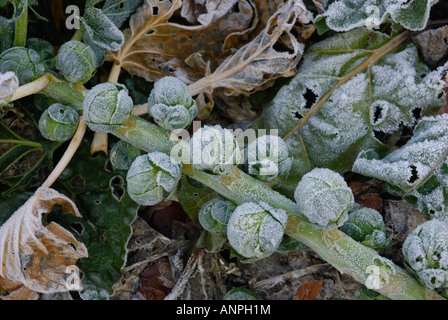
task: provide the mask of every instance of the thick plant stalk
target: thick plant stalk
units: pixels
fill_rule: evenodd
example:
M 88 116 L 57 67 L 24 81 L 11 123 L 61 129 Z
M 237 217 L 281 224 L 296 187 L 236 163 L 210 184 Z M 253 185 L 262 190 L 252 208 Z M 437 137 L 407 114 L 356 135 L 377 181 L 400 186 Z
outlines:
M 285 210 L 289 217 L 285 233 L 303 243 L 313 250 L 321 257 L 341 272 L 351 275 L 354 279 L 364 284 L 372 275 L 371 270 L 387 270 L 386 274 L 387 278 L 386 284 L 374 289 L 380 293 L 392 299 L 416 300 L 431 299 L 444 299 L 434 291 L 426 288 L 405 270 L 397 266 L 391 261 L 382 257 L 375 251 L 357 242 L 337 229 L 326 231 L 309 223 L 305 218 L 298 214 L 296 203 L 279 193 L 273 190 L 263 182 L 252 177 L 235 167 L 231 169 L 228 175 L 219 177 L 207 174 L 196 169 L 192 165 L 183 164 L 183 173 L 209 187 L 228 199 L 239 205 L 248 202 L 264 201 L 272 207 Z M 159 151 L 169 153 L 173 145 L 169 138 L 168 134 L 155 125 L 132 115 L 126 124 L 128 126 L 113 133 L 120 138 L 147 152 Z

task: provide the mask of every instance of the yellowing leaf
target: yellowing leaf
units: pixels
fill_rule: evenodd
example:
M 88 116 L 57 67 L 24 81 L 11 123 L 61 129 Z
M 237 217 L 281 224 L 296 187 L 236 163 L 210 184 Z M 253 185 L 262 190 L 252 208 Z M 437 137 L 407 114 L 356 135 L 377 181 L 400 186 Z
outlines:
M 51 213 L 55 205 L 60 205 L 64 214 L 72 214 L 76 216 L 81 216 L 75 204 L 70 199 L 54 190 L 47 188 L 39 188 L 32 197 L 11 216 L 0 228 L 0 276 L 20 284 L 33 291 L 44 293 L 64 292 L 69 290 L 66 284 L 66 278 L 70 273 L 67 268 L 76 264 L 77 260 L 88 256 L 86 247 L 80 242 L 68 231 L 56 223 L 52 222 L 45 226 L 41 215 Z

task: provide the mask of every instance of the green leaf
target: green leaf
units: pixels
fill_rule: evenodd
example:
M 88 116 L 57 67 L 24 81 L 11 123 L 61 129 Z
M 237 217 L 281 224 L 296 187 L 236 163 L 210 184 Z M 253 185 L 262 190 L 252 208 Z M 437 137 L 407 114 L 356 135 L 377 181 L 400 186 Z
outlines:
M 219 196 L 216 192 L 187 177 L 183 175 L 180 181 L 180 185 L 176 195 L 183 209 L 187 213 L 191 220 L 198 224 L 199 224 L 198 213 L 202 206 L 207 202 Z
M 0 52 L 2 52 L 7 49 L 11 47 L 13 42 L 14 28 L 14 24 L 8 19 L 4 17 L 0 16 L 0 34 L 2 35 L 0 38 Z
M 438 0 L 418 0 L 404 1 L 380 0 L 356 1 L 358 0 L 341 0 L 332 2 L 324 12 L 316 17 L 315 24 L 319 34 L 322 34 L 330 29 L 335 31 L 342 32 L 348 31 L 360 27 L 367 26 L 373 24 L 378 26 L 390 18 L 395 22 L 400 24 L 405 28 L 414 31 L 424 29 L 428 20 L 431 7 Z
M 81 20 L 89 36 L 94 43 L 102 48 L 113 51 L 118 51 L 124 42 L 124 35 L 109 17 L 100 9 L 93 6 L 101 1 L 96 0 L 87 2 L 84 14 Z
M 0 7 L 4 7 L 7 3 L 11 3 L 14 7 L 14 11 L 13 15 L 10 19 L 11 22 L 16 20 L 17 19 L 22 16 L 26 9 L 31 6 L 37 4 L 37 0 L 0 0 Z
M 448 114 L 440 116 L 423 118 L 416 127 L 412 138 L 402 147 L 382 158 L 372 150 L 362 152 L 355 161 L 352 171 L 387 182 L 386 187 L 390 193 L 401 196 L 430 218 L 436 218 L 446 220 L 448 215 Z
M 137 216 L 138 205 L 130 199 L 126 191 L 125 171 L 112 171 L 107 164 L 108 158 L 102 154 L 92 158 L 89 153 L 89 142 L 86 138 L 69 165 L 59 177 L 60 183 L 53 186 L 60 191 L 72 197 L 80 210 L 82 218 L 66 215 L 57 216 L 57 222 L 70 231 L 87 246 L 89 257 L 80 261 L 78 265 L 84 275 L 82 281 L 84 289 L 80 294 L 83 299 L 108 299 L 113 293 L 113 286 L 121 276 L 121 269 L 126 262 L 127 252 L 126 246 L 132 233 L 131 225 Z
M 142 2 L 142 0 L 106 0 L 106 1 L 102 9 L 103 12 L 119 29 L 125 21 L 135 12 L 137 8 Z
M 372 149 L 377 151 L 388 150 L 394 145 L 403 126 L 413 125 L 419 116 L 435 115 L 445 103 L 441 70 L 430 72 L 429 68 L 420 61 L 416 47 L 412 44 L 400 45 L 408 37 L 406 32 L 392 38 L 384 34 L 361 28 L 344 33 L 336 34 L 309 47 L 298 69 L 297 74 L 288 85 L 283 86 L 273 100 L 265 109 L 256 126 L 279 130 L 279 135 L 285 138 L 289 148 L 290 155 L 294 158 L 291 173 L 287 180 L 283 182 L 281 188 L 289 192 L 294 190 L 300 178 L 314 167 L 329 168 L 340 173 L 350 170 L 356 157 L 361 150 Z

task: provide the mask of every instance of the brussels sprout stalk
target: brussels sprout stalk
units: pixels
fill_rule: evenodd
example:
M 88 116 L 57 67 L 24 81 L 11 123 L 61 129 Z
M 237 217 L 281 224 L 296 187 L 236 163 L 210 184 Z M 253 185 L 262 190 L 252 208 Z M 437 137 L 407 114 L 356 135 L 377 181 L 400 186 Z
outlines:
M 28 9 L 26 6 L 23 11 L 22 15 L 15 20 L 15 30 L 14 35 L 13 46 L 22 47 L 26 45 L 27 34 L 28 24 Z
M 293 201 L 272 189 L 262 181 L 248 175 L 236 167 L 232 167 L 227 175 L 219 176 L 205 173 L 188 164 L 184 164 L 181 172 L 214 190 L 221 195 L 239 205 L 248 202 L 255 202 L 264 201 L 273 208 L 282 209 L 288 214 L 288 221 L 284 232 L 291 237 L 303 243 L 316 252 L 320 257 L 328 262 L 341 272 L 351 275 L 354 279 L 364 284 L 375 275 L 375 270 L 386 270 L 387 282 L 374 289 L 378 292 L 393 299 L 417 300 L 422 299 L 443 299 L 434 291 L 426 288 L 405 270 L 397 266 L 391 261 L 380 256 L 376 251 L 357 242 L 337 229 L 326 230 L 310 223 L 299 212 L 297 204 Z M 135 116 L 130 116 L 122 128 L 111 133 L 140 149 L 147 152 L 160 151 L 169 153 L 173 144 L 169 139 L 168 134 L 159 127 Z

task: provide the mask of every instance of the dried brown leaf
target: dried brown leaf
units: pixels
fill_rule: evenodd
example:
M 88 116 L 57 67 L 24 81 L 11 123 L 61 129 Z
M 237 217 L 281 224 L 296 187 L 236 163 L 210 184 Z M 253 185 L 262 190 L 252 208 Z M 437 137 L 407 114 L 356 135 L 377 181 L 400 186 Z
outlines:
M 289 77 L 295 75 L 295 68 L 303 53 L 304 45 L 298 41 L 291 29 L 300 26 L 307 35 L 311 34 L 305 30 L 314 29 L 311 25 L 312 18 L 302 1 L 290 0 L 282 5 L 270 18 L 265 28 L 252 40 L 222 62 L 213 73 L 190 85 L 192 96 L 204 92 L 212 92 L 216 87 L 225 88 L 226 95 L 249 95 L 255 91 L 264 89 L 272 85 L 275 79 L 282 77 Z
M 315 281 L 307 283 L 302 284 L 297 291 L 293 299 L 294 300 L 315 300 L 318 296 L 320 291 L 321 291 L 324 281 L 322 280 L 317 280 L 319 281 Z
M 18 284 L 10 280 L 0 277 L 0 300 L 39 300 L 40 294 L 27 288 L 20 284 Z
M 84 244 L 76 240 L 72 234 L 55 222 L 43 225 L 42 215 L 50 213 L 55 205 L 61 206 L 63 213 L 81 216 L 75 204 L 67 197 L 50 188 L 39 188 L 32 197 L 9 218 L 0 228 L 0 276 L 22 285 L 31 290 L 42 293 L 51 293 L 68 291 L 66 284 L 66 278 L 69 274 L 67 267 L 75 265 L 78 259 L 88 256 L 86 248 Z
M 126 70 L 132 75 L 137 75 L 144 78 L 148 81 L 153 82 L 167 75 L 174 75 L 188 83 L 192 82 L 203 76 L 203 70 L 197 70 L 189 66 L 186 61 L 192 54 L 201 54 L 203 61 L 209 62 L 213 68 L 222 58 L 223 53 L 223 45 L 228 36 L 241 33 L 251 28 L 254 18 L 254 9 L 249 0 L 234 0 L 230 1 L 218 0 L 190 1 L 146 0 L 141 8 L 130 19 L 130 29 L 125 30 L 125 43 L 118 52 L 112 53 L 113 58 Z

